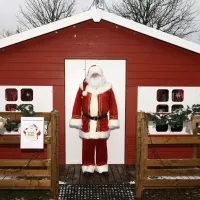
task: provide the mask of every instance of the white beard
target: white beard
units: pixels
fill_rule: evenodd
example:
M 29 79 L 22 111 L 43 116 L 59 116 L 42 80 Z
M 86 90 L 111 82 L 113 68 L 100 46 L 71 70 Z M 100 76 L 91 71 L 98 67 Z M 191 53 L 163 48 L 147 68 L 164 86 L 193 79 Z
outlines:
M 93 88 L 97 88 L 96 89 L 99 87 L 103 86 L 105 84 L 106 80 L 104 76 L 99 76 L 95 78 L 90 77 L 92 78 L 87 77 L 87 81 L 89 86 Z

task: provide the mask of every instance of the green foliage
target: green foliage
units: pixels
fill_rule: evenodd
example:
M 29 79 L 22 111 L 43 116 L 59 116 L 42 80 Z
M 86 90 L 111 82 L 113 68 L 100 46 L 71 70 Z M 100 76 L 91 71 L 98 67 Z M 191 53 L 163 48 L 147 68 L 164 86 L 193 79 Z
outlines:
M 16 107 L 16 111 L 20 111 L 23 112 L 23 116 L 26 117 L 30 117 L 34 115 L 35 113 L 33 109 L 33 106 L 28 104 L 21 104 Z M 6 122 L 5 127 L 8 132 L 13 131 L 18 131 L 18 125 L 19 125 L 21 121 L 17 120 L 11 120 L 8 118 L 6 118 Z
M 171 126 L 172 127 L 176 126 L 180 126 L 185 122 L 191 120 L 195 113 L 196 113 L 200 112 L 200 104 L 195 104 L 190 108 L 188 105 L 187 108 L 183 108 L 177 109 L 173 111 L 171 112 L 173 113 L 169 113 L 163 114 L 164 113 L 158 114 L 148 113 L 148 114 L 150 121 L 152 121 L 157 125 L 163 125 L 167 124 Z
M 8 132 L 13 131 L 17 131 L 18 130 L 18 126 L 20 122 L 19 120 L 11 120 L 8 118 L 7 117 L 5 127 Z
M 15 108 L 17 109 L 15 110 L 23 112 L 25 117 L 29 117 L 34 115 L 35 113 L 33 109 L 33 105 L 27 104 L 21 104 Z

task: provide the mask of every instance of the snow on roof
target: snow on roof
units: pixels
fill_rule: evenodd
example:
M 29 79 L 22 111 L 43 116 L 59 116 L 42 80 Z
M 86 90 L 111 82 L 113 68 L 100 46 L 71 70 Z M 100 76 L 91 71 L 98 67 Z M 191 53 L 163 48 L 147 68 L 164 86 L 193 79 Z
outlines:
M 115 24 L 129 29 L 143 34 L 160 40 L 174 45 L 197 53 L 200 53 L 200 45 L 197 44 L 187 40 L 180 38 L 150 27 L 135 22 L 112 13 L 107 12 L 100 9 L 93 9 L 79 14 L 77 14 L 71 17 L 65 18 L 61 20 L 45 25 L 17 34 L 4 38 L 0 40 L 0 48 L 3 48 L 26 40 L 58 30 L 67 27 L 83 22 L 88 20 L 93 19 L 94 22 L 99 22 L 102 20 L 104 20 Z

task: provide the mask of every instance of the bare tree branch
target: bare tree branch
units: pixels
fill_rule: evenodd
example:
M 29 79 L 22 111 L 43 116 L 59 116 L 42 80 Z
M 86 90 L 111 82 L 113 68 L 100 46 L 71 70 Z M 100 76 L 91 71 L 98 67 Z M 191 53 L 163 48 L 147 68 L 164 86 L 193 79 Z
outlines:
M 107 10 L 121 16 L 134 21 L 157 29 L 182 38 L 190 36 L 190 35 L 199 31 L 195 25 L 195 19 L 199 13 L 196 9 L 194 3 L 195 5 L 195 0 L 137 0 L 121 0 L 121 3 L 113 3 L 112 6 L 108 7 Z
M 76 0 L 25 0 L 25 4 L 23 8 L 21 6 L 20 9 L 20 15 L 18 15 L 18 18 L 19 22 L 24 28 L 29 29 L 41 26 L 64 18 L 69 17 L 73 15 L 75 11 L 75 6 Z
M 9 30 L 2 29 L 4 30 L 1 32 L 0 33 L 0 38 L 4 38 L 10 36 L 24 31 L 22 28 L 18 27 L 17 28 L 15 31 Z

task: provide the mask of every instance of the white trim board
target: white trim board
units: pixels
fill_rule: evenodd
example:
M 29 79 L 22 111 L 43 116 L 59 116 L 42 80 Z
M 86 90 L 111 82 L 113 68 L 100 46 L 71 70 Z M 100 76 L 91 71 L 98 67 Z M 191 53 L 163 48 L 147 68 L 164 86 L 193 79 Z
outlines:
M 196 179 L 200 180 L 200 176 L 187 176 L 185 173 L 185 176 L 150 176 L 146 179 L 151 180 L 155 180 L 156 178 L 156 180 L 160 179 L 158 180 L 162 179 L 169 180 L 169 179 L 173 180 L 171 179 L 180 180 L 186 179 L 187 180 Z
M 107 12 L 97 8 L 91 10 L 77 14 L 73 16 L 45 25 L 14 35 L 4 38 L 0 40 L 0 48 L 2 48 L 33 38 L 64 28 L 83 22 L 89 20 L 93 19 L 94 22 L 99 22 L 102 20 L 101 19 L 112 23 L 129 29 L 146 35 L 160 40 L 174 45 L 200 54 L 200 45 L 175 36 L 169 34 L 153 28 L 135 22 L 112 13 Z

